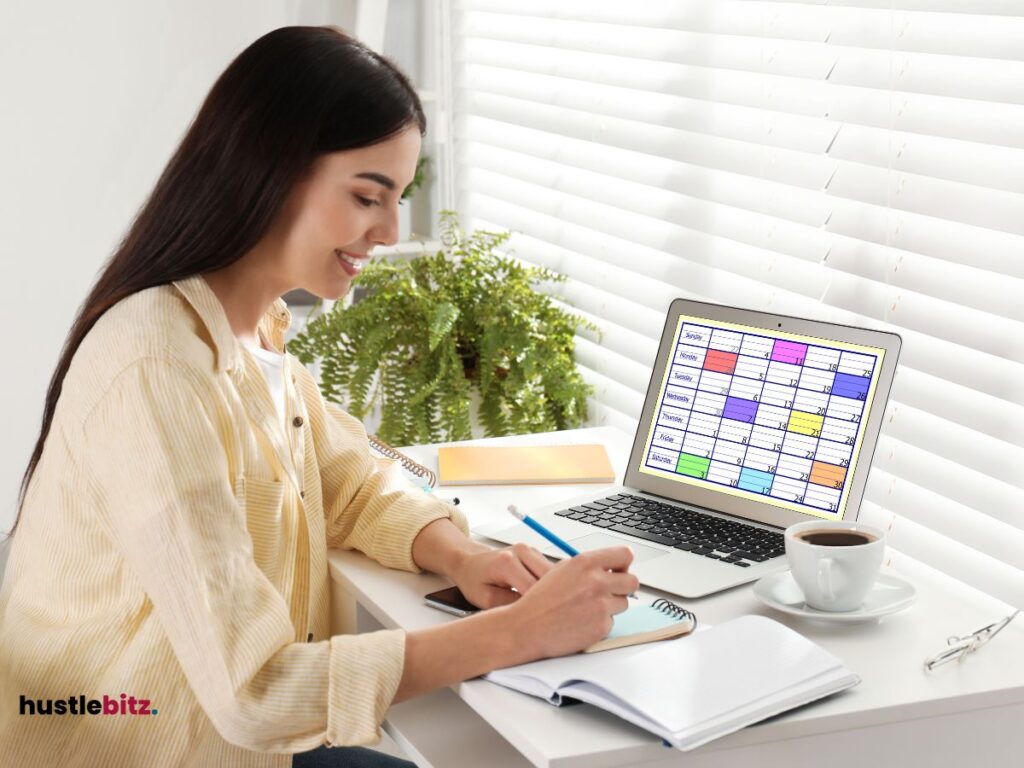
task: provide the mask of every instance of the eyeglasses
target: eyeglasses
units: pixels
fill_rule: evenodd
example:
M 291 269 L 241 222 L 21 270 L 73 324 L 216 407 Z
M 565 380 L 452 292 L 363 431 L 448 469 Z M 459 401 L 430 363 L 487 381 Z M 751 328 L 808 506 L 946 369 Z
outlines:
M 974 652 L 987 643 L 1017 616 L 1022 611 L 1019 609 L 1010 615 L 1000 620 L 979 629 L 970 634 L 963 636 L 951 636 L 947 638 L 948 648 L 925 660 L 924 664 L 926 671 L 932 671 L 937 667 L 955 660 L 961 663 L 969 654 Z

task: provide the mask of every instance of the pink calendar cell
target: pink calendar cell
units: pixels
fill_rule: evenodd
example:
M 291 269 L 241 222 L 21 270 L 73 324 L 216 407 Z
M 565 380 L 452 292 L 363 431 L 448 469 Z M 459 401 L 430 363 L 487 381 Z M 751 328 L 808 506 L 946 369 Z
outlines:
M 808 345 L 782 340 L 775 340 L 771 358 L 772 360 L 795 365 L 802 366 L 807 353 Z

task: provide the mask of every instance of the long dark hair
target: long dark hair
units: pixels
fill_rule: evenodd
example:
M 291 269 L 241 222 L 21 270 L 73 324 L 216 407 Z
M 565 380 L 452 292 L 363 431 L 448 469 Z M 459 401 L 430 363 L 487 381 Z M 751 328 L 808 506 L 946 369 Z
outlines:
M 408 79 L 390 61 L 333 27 L 284 27 L 264 35 L 239 54 L 217 80 L 143 207 L 82 305 L 68 335 L 47 392 L 40 434 L 21 482 L 17 516 L 9 536 L 17 529 L 27 488 L 42 453 L 67 370 L 85 335 L 108 309 L 134 292 L 228 266 L 249 251 L 265 235 L 291 190 L 322 154 L 373 145 L 414 124 L 424 134 L 427 125 L 420 101 Z

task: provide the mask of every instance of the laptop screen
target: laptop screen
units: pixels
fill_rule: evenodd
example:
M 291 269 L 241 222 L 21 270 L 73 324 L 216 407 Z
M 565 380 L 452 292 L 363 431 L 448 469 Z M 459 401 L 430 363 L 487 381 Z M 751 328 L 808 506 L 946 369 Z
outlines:
M 882 348 L 684 315 L 678 318 L 673 348 L 667 359 L 638 472 L 824 519 L 842 519 L 850 495 L 847 475 L 863 447 L 869 413 L 872 409 L 885 353 Z M 887 392 L 877 399 L 884 403 Z

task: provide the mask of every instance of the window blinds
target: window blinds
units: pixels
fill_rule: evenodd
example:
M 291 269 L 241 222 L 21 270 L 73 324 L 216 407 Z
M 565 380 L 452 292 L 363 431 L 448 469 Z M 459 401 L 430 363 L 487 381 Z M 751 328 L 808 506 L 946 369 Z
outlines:
M 578 339 L 578 361 L 594 389 L 593 420 L 634 430 L 670 299 L 680 296 L 897 331 L 905 344 L 860 517 L 890 530 L 894 548 L 1017 605 L 1024 605 L 1024 4 L 1018 0 L 855 0 L 772 2 L 749 0 L 681 0 L 622 3 L 617 0 L 452 0 L 453 173 L 456 206 L 468 226 L 512 229 L 516 256 L 569 275 L 558 297 L 599 325 L 602 335 Z

